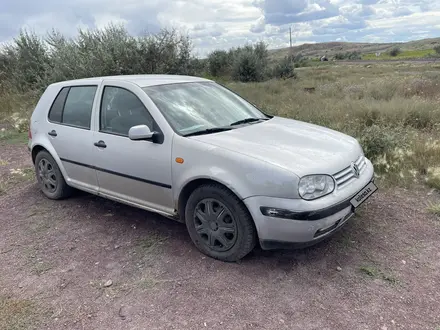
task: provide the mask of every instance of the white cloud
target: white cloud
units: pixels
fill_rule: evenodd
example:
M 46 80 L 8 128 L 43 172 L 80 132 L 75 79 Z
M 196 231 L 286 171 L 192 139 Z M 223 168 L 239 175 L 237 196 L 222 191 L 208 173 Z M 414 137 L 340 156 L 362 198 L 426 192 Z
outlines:
M 260 33 L 265 31 L 265 27 L 266 25 L 264 16 L 262 16 L 258 18 L 256 22 L 251 25 L 250 31 L 254 33 Z
M 0 4 L 0 42 L 9 40 L 18 33 L 19 29 L 25 27 L 43 35 L 54 27 L 67 36 L 74 36 L 79 28 L 102 28 L 110 22 L 124 24 L 131 33 L 136 35 L 146 31 L 154 32 L 163 27 L 176 27 L 188 32 L 195 44 L 197 53 L 203 55 L 214 49 L 234 47 L 247 43 L 263 40 L 272 48 L 289 46 L 289 27 L 292 27 L 294 43 L 344 40 L 349 41 L 405 41 L 413 38 L 432 37 L 440 35 L 440 2 L 431 0 L 231 0 L 123 0 L 71 0 L 64 2 L 57 0 L 20 0 L 8 1 L 2 0 Z
M 104 28 L 110 24 L 110 23 L 127 25 L 128 21 L 118 15 L 106 14 L 98 14 L 94 16 L 95 20 L 95 24 L 96 28 L 100 29 Z

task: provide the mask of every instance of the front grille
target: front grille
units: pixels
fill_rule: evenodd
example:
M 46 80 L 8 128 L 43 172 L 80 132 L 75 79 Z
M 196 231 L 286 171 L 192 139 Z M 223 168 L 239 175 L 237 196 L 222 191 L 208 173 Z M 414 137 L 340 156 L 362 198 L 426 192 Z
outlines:
M 334 174 L 333 176 L 336 182 L 337 187 L 339 188 L 343 187 L 348 184 L 352 181 L 356 179 L 355 173 L 352 167 L 352 165 L 351 165 Z M 358 166 L 360 175 L 365 171 L 366 165 L 365 157 L 362 154 L 354 163 Z

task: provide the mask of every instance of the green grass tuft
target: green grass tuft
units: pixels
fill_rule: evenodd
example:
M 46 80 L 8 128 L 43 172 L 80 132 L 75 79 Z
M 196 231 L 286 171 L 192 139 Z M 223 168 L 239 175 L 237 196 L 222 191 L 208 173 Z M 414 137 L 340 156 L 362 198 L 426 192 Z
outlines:
M 360 271 L 365 274 L 371 277 L 377 277 L 377 276 L 379 273 L 379 271 L 375 268 L 371 266 L 362 266 L 361 268 L 360 266 Z
M 383 280 L 388 282 L 389 283 L 394 285 L 399 283 L 399 280 L 395 277 L 391 275 L 382 274 L 382 278 Z
M 428 175 L 426 179 L 426 184 L 431 188 L 438 190 L 440 190 L 440 176 Z
M 399 283 L 399 281 L 395 276 L 383 272 L 377 268 L 373 266 L 370 265 L 360 266 L 360 271 L 364 274 L 372 278 L 378 278 L 383 280 L 389 283 L 394 285 Z
M 440 216 L 440 205 L 438 202 L 437 204 L 431 203 L 428 207 L 428 212 L 429 212 L 437 216 Z
M 392 56 L 387 52 L 382 52 L 380 56 L 376 57 L 375 53 L 370 53 L 362 55 L 362 59 L 365 60 L 388 60 L 393 59 L 400 60 L 417 59 L 429 57 L 435 55 L 435 51 L 432 49 L 426 49 L 422 50 L 409 50 L 403 51 L 396 56 Z
M 159 282 L 159 281 L 152 277 L 143 277 L 139 282 L 138 284 L 140 288 L 148 290 L 154 288 Z
M 167 240 L 167 238 L 162 236 L 159 234 L 155 233 L 151 233 L 151 234 L 139 241 L 137 245 L 141 251 L 145 253 L 151 251 L 163 242 Z
M 0 142 L 4 141 L 9 144 L 26 144 L 28 141 L 28 133 L 26 132 L 20 132 L 12 130 L 3 130 L 5 131 L 0 131 Z

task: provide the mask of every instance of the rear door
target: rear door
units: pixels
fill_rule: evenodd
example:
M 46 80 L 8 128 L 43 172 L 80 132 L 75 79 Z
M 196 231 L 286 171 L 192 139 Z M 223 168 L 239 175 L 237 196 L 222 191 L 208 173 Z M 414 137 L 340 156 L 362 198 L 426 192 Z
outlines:
M 59 92 L 51 107 L 48 117 L 47 133 L 51 143 L 62 162 L 67 174 L 66 181 L 73 186 L 96 194 L 98 190 L 98 185 L 96 173 L 92 162 L 93 142 L 93 132 L 91 129 L 92 111 L 96 96 L 98 85 L 83 85 L 81 86 L 67 86 L 62 88 Z

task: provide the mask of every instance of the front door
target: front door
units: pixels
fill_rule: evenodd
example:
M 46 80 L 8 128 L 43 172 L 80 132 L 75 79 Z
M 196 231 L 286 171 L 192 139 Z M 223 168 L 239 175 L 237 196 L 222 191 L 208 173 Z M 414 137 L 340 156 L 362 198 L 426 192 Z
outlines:
M 75 86 L 65 87 L 61 89 L 50 109 L 48 121 L 45 127 L 46 132 L 50 141 L 62 163 L 67 175 L 65 178 L 69 184 L 80 189 L 93 193 L 97 193 L 98 187 L 96 172 L 93 167 L 93 132 L 91 129 L 92 110 L 97 88 L 96 84 L 89 86 Z
M 121 82 L 103 86 L 99 118 L 99 129 L 94 133 L 95 161 L 99 186 L 99 194 L 105 196 L 124 201 L 134 205 L 141 206 L 168 214 L 172 214 L 174 210 L 171 187 L 171 139 L 163 139 L 157 143 L 146 141 L 134 141 L 129 139 L 128 132 L 132 126 L 143 124 L 148 125 L 151 131 L 156 131 L 160 130 L 155 121 L 139 97 L 139 93 L 144 92 L 132 88 L 132 84 Z

